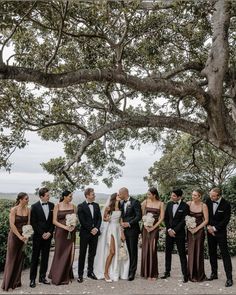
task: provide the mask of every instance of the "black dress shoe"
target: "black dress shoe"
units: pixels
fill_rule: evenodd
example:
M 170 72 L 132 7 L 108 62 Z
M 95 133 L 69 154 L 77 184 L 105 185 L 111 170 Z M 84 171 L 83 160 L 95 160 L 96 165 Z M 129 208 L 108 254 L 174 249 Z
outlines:
M 183 283 L 187 283 L 188 281 L 188 276 L 184 275 L 183 278 Z
M 163 276 L 161 276 L 161 279 L 165 279 L 169 277 L 170 277 L 170 273 L 169 272 L 165 272 Z
M 92 280 L 97 280 L 97 278 L 93 272 L 91 273 L 90 273 L 86 276 L 89 278 L 94 279 Z
M 32 288 L 35 288 L 36 286 L 35 280 L 31 280 L 30 283 L 30 285 L 28 285 Z
M 49 286 L 50 282 L 45 278 L 39 278 L 39 283 L 48 284 Z
M 134 280 L 134 276 L 129 276 L 128 279 L 128 281 L 133 281 Z
M 225 287 L 231 287 L 233 284 L 233 280 L 231 279 L 227 279 L 226 284 L 225 282 Z
M 83 281 L 83 277 L 78 277 L 77 281 L 78 283 L 82 283 Z
M 212 273 L 208 279 L 206 280 L 211 281 L 215 279 L 219 279 L 218 278 L 217 274 Z

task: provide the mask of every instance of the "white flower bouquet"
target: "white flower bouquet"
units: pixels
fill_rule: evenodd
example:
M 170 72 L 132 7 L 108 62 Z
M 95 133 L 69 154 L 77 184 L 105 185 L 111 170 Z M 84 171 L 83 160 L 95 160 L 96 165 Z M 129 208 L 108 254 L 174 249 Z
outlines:
M 150 213 L 148 213 L 142 217 L 143 222 L 144 226 L 151 227 L 153 226 L 155 220 L 152 213 L 148 212 Z
M 22 226 L 22 236 L 28 239 L 31 237 L 34 232 L 34 231 L 31 225 L 26 225 Z M 27 242 L 26 240 L 25 244 Z
M 192 229 L 196 228 L 197 224 L 196 226 L 196 218 L 188 215 L 185 217 L 185 221 L 187 229 Z
M 121 244 L 119 250 L 119 260 L 126 260 L 128 259 L 128 255 L 127 250 L 125 246 L 124 242 L 121 242 Z
M 66 217 L 66 226 L 73 227 L 75 227 L 78 223 L 78 219 L 76 214 L 74 213 L 70 214 L 67 214 Z M 68 232 L 67 239 L 71 239 L 71 232 Z
M 188 230 L 196 228 L 197 224 L 196 223 L 196 218 L 192 216 L 187 215 L 185 218 L 185 220 L 186 226 Z M 192 237 L 194 240 L 194 233 L 192 233 Z

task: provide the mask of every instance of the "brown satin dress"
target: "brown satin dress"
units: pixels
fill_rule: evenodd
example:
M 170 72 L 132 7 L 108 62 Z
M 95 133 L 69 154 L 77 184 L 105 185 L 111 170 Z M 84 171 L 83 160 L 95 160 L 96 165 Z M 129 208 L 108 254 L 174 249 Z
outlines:
M 188 231 L 188 270 L 189 280 L 193 282 L 200 282 L 205 280 L 206 278 L 204 267 L 204 245 L 205 233 L 204 228 L 201 228 L 198 232 L 193 235 Z M 197 226 L 203 222 L 204 218 L 203 212 L 194 212 L 190 211 L 190 216 L 195 217 Z
M 8 237 L 7 250 L 6 260 L 5 264 L 3 280 L 2 285 L 2 289 L 6 291 L 11 288 L 12 289 L 14 289 L 21 286 L 21 274 L 23 267 L 24 258 L 24 254 L 23 250 L 25 243 L 22 241 L 10 230 Z M 28 222 L 28 216 L 22 216 L 16 215 L 15 218 L 15 225 L 20 234 L 22 233 L 22 226 L 27 224 Z
M 148 278 L 157 278 L 158 276 L 158 267 L 157 248 L 157 244 L 159 236 L 159 228 L 157 228 L 151 232 L 147 232 L 147 231 L 143 226 L 142 235 L 142 248 L 141 269 L 141 277 Z M 154 224 L 157 223 L 160 215 L 160 209 L 146 207 L 145 212 L 145 214 L 150 213 L 152 213 L 154 218 L 155 218 Z
M 72 266 L 74 258 L 76 230 L 71 232 L 71 236 L 68 240 L 68 231 L 59 227 L 56 227 L 55 234 L 55 250 L 53 259 L 50 272 L 48 277 L 52 280 L 52 284 L 58 285 L 67 284 L 74 278 L 73 273 Z M 66 225 L 66 215 L 74 213 L 74 208 L 69 210 L 58 210 L 57 217 L 57 221 L 62 224 Z

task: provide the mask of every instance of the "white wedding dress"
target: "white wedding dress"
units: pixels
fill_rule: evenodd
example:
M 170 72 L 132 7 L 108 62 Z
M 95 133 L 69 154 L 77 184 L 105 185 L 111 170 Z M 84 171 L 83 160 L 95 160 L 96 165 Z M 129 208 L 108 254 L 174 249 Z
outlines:
M 96 254 L 94 262 L 94 273 L 98 279 L 104 279 L 104 273 L 106 260 L 109 253 L 111 237 L 113 235 L 115 243 L 115 254 L 113 257 L 109 270 L 109 274 L 110 278 L 114 281 L 118 281 L 120 277 L 120 279 L 128 279 L 129 265 L 129 258 L 126 243 L 123 244 L 126 249 L 127 253 L 127 259 L 121 260 L 119 258 L 119 250 L 121 245 L 120 222 L 121 211 L 113 211 L 110 218 L 110 222 L 102 222 L 101 229 L 101 234 L 99 237 Z

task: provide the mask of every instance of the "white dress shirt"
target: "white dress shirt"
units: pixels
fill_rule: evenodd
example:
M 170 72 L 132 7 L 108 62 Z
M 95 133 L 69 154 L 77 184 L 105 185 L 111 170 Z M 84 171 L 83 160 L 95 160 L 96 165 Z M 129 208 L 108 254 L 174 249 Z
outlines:
M 94 217 L 94 209 L 93 204 L 92 204 L 87 201 L 86 201 L 90 210 L 92 217 L 93 219 Z M 92 205 L 89 205 L 90 204 Z
M 46 221 L 48 219 L 49 213 L 49 207 L 47 202 L 46 205 L 42 205 L 43 203 L 45 203 L 40 200 L 41 205 L 45 215 Z
M 178 204 L 173 204 L 172 211 L 173 217 L 174 217 L 177 211 L 181 201 L 180 199 L 177 203 Z
M 221 198 L 216 201 L 218 203 L 213 202 L 213 215 L 215 215 L 217 209 L 221 200 Z
M 130 206 L 130 196 L 124 204 L 124 213 L 126 213 L 127 207 L 129 204 Z

